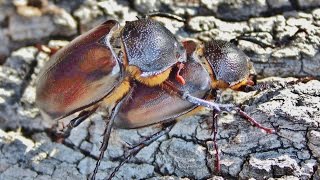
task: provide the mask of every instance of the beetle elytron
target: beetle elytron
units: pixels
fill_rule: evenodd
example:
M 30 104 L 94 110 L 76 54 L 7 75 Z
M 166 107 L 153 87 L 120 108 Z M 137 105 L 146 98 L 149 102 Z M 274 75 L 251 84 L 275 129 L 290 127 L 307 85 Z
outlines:
M 100 107 L 109 107 L 111 114 L 104 135 L 100 156 L 91 179 L 95 178 L 100 162 L 108 145 L 109 138 L 113 125 L 122 128 L 137 128 L 157 123 L 163 123 L 174 122 L 176 118 L 196 112 L 201 107 L 209 107 L 217 113 L 223 110 L 229 111 L 235 109 L 242 115 L 250 120 L 255 121 L 238 108 L 231 105 L 217 104 L 208 100 L 215 99 L 214 94 L 217 89 L 231 88 L 239 91 L 242 87 L 255 85 L 249 77 L 251 65 L 247 56 L 235 46 L 229 43 L 213 40 L 204 44 L 194 40 L 187 40 L 180 43 L 171 32 L 158 22 L 150 18 L 145 18 L 130 22 L 126 22 L 123 28 L 115 20 L 109 20 L 75 39 L 71 43 L 54 54 L 46 65 L 41 71 L 36 90 L 36 102 L 42 113 L 54 119 L 64 118 L 79 111 L 79 116 L 69 122 L 65 135 L 69 134 L 70 130 L 78 125 Z M 151 143 L 147 141 L 135 146 L 140 148 Z M 154 140 L 159 137 L 159 132 L 150 139 Z M 260 127 L 271 133 L 271 129 Z

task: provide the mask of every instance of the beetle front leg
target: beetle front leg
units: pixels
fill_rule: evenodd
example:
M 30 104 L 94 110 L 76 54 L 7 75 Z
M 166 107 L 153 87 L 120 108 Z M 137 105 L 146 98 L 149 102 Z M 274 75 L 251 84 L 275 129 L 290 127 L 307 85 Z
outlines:
M 71 130 L 79 125 L 95 112 L 98 108 L 98 106 L 94 106 L 92 109 L 88 110 L 84 110 L 81 112 L 80 113 L 77 117 L 71 120 L 66 127 L 66 130 L 63 130 L 63 132 L 57 132 L 58 136 L 60 136 L 64 138 L 66 138 L 70 136 Z
M 178 96 L 182 99 L 187 101 L 193 104 L 200 106 L 206 107 L 218 111 L 216 112 L 221 112 L 222 110 L 230 112 L 234 107 L 234 105 L 232 104 L 221 104 L 212 102 L 198 98 L 192 95 L 185 91 L 182 91 L 177 88 L 171 83 L 169 81 L 165 81 L 162 85 L 162 88 L 168 92 L 171 93 L 173 93 Z
M 95 177 L 96 175 L 101 162 L 104 156 L 104 154 L 108 146 L 108 144 L 111 132 L 114 122 L 115 117 L 118 111 L 119 111 L 119 107 L 121 106 L 121 102 L 115 106 L 115 107 L 112 112 L 108 123 L 107 124 L 103 134 L 103 141 L 99 150 L 100 150 L 100 153 L 97 161 L 96 164 L 95 168 L 92 175 L 91 180 L 95 180 Z
M 173 92 L 174 93 L 182 99 L 199 106 L 203 106 L 211 109 L 219 113 L 223 111 L 230 112 L 234 110 L 241 116 L 250 122 L 255 126 L 267 132 L 268 133 L 274 133 L 274 130 L 263 126 L 250 116 L 238 107 L 232 104 L 221 104 L 198 98 L 193 96 L 187 92 L 182 91 L 176 88 L 174 85 L 167 81 L 166 80 L 163 84 L 163 89 L 172 93 Z
M 242 111 L 239 107 L 235 107 L 235 109 L 239 114 L 241 116 L 247 120 L 255 126 L 258 127 L 258 128 L 263 130 L 269 134 L 271 134 L 275 132 L 275 130 L 274 129 L 265 127 L 259 123 L 253 118 L 246 113 L 247 112 Z
M 104 154 L 107 149 L 111 132 L 114 122 L 115 118 L 117 115 L 123 103 L 124 102 L 125 102 L 129 99 L 133 92 L 134 88 L 133 86 L 129 91 L 113 108 L 111 114 L 109 118 L 109 122 L 107 122 L 106 127 L 103 134 L 103 141 L 99 150 L 100 150 L 100 154 L 96 163 L 96 164 L 95 168 L 91 177 L 91 180 L 94 180 L 101 162 L 104 156 Z

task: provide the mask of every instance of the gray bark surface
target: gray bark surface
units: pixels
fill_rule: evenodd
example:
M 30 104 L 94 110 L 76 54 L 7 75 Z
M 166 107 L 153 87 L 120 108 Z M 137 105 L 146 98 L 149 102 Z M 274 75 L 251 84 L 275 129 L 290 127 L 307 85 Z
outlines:
M 276 129 L 275 134 L 267 134 L 234 113 L 220 114 L 218 124 L 218 141 L 221 163 L 221 172 L 217 173 L 214 168 L 214 150 L 212 144 L 212 113 L 208 110 L 179 121 L 169 133 L 142 150 L 116 173 L 115 179 L 294 179 L 320 179 L 320 80 L 314 80 L 292 84 L 299 77 L 311 76 L 320 79 L 320 1 L 316 0 L 277 1 L 273 0 L 179 1 L 152 0 L 114 1 L 81 0 L 77 1 L 48 1 L 44 0 L 28 1 L 18 1 L 0 0 L 0 163 L 0 179 L 87 179 L 93 171 L 98 156 L 106 119 L 106 113 L 102 111 L 96 113 L 74 130 L 64 143 L 57 142 L 50 133 L 58 128 L 57 123 L 44 120 L 35 104 L 35 87 L 39 71 L 49 59 L 49 54 L 40 51 L 32 45 L 38 44 L 63 44 L 107 19 L 115 19 L 123 24 L 150 11 L 163 11 L 182 16 L 188 14 L 190 18 L 186 23 L 164 18 L 158 18 L 170 30 L 181 39 L 194 38 L 205 41 L 211 38 L 228 41 L 242 35 L 252 37 L 263 44 L 245 40 L 239 40 L 239 46 L 251 59 L 261 82 L 268 82 L 274 84 L 268 90 L 247 93 L 227 91 L 219 93 L 218 102 L 246 105 L 245 111 L 265 126 Z M 105 179 L 119 163 L 126 152 L 129 144 L 133 145 L 161 129 L 159 125 L 148 127 L 130 130 L 113 129 L 108 148 L 97 175 L 97 179 Z M 287 42 L 300 28 L 304 30 Z

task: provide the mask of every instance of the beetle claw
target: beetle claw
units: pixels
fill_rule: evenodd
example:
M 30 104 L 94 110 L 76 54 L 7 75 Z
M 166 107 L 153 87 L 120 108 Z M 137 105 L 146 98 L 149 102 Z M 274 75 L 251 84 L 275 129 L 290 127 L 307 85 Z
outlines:
M 129 150 L 133 149 L 133 148 L 136 146 L 128 142 L 125 142 L 125 148 Z

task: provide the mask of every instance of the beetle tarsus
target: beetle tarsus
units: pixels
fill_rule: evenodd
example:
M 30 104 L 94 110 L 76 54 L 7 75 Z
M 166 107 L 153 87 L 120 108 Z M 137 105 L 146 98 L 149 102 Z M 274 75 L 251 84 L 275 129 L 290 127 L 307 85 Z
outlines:
M 264 130 L 266 133 L 271 134 L 275 132 L 275 130 L 274 129 L 265 127 L 259 123 L 253 118 L 250 116 L 245 112 L 240 109 L 241 108 L 236 107 L 235 109 L 241 116 L 247 120 L 252 123 L 252 124 L 260 129 Z
M 215 152 L 215 166 L 216 172 L 220 172 L 221 169 L 220 164 L 220 158 L 218 148 L 217 140 L 218 126 L 218 113 L 215 111 L 213 111 L 213 127 L 212 125 L 213 135 L 212 140 L 213 140 Z
M 79 125 L 95 112 L 98 108 L 98 106 L 94 107 L 93 109 L 89 110 L 82 111 L 76 118 L 72 119 L 66 127 L 67 129 L 62 132 L 59 132 L 58 135 L 63 137 L 66 138 L 70 136 L 71 130 Z
M 169 132 L 176 123 L 176 121 L 174 120 L 167 123 L 163 123 L 162 126 L 163 124 L 163 129 L 160 131 L 148 137 L 144 140 L 141 142 L 133 146 L 129 147 L 130 150 L 134 149 L 139 146 L 147 146 L 149 145 L 156 140 L 165 134 Z
M 130 151 L 125 155 L 124 160 L 120 162 L 120 163 L 113 171 L 110 175 L 108 179 L 109 180 L 110 180 L 114 177 L 116 172 L 118 172 L 120 168 L 134 156 L 139 152 L 145 147 L 151 144 L 164 135 L 170 132 L 174 125 L 175 125 L 176 121 L 172 121 L 168 124 L 162 124 L 165 125 L 162 130 L 148 137 L 144 140 L 138 144 L 132 147 L 130 147 Z
M 36 44 L 35 46 L 38 50 L 39 51 L 49 54 L 51 56 L 55 54 L 58 50 L 62 48 L 63 47 L 52 47 L 41 44 Z

